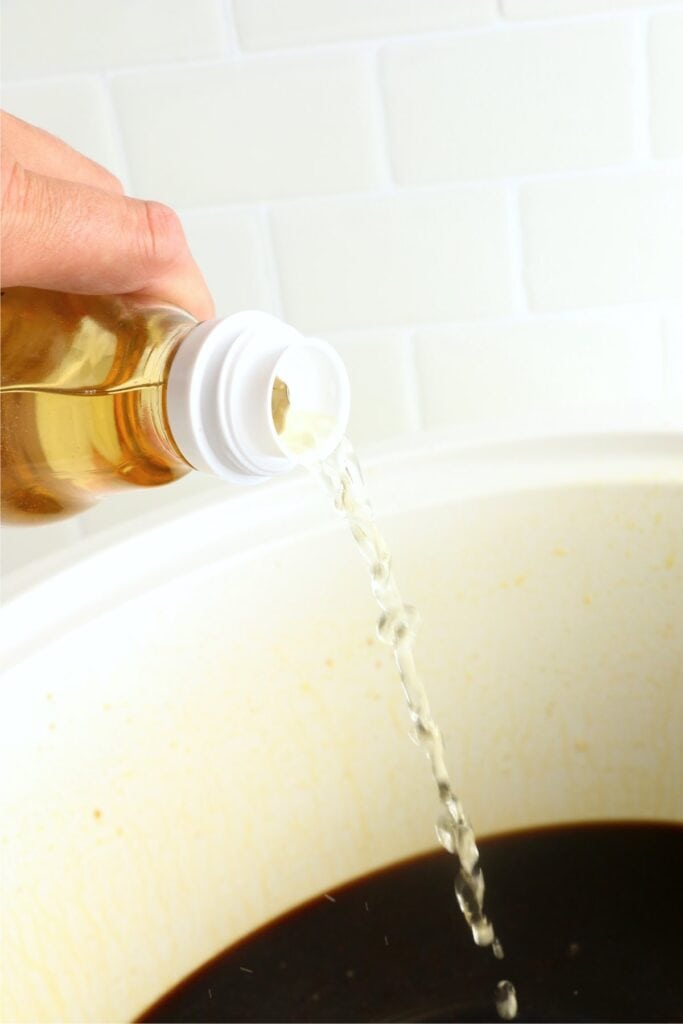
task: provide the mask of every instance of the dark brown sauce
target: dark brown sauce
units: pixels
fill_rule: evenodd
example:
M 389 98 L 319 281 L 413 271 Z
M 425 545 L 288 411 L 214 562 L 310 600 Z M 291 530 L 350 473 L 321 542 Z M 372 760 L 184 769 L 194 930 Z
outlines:
M 487 884 L 487 906 L 507 954 L 501 963 L 475 945 L 453 897 L 453 860 L 443 852 L 431 853 L 369 875 L 311 901 L 257 931 L 196 971 L 140 1017 L 141 1021 L 307 1022 L 322 1021 L 496 1021 L 492 991 L 500 977 L 510 978 L 518 992 L 520 1021 L 683 1021 L 683 826 L 679 824 L 602 823 L 543 828 L 493 837 L 480 842 L 481 856 Z

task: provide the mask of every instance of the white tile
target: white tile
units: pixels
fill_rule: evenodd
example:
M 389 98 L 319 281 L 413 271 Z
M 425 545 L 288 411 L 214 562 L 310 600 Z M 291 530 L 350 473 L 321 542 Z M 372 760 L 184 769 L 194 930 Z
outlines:
M 183 212 L 181 217 L 192 253 L 204 275 L 215 302 L 217 316 L 224 316 L 245 309 L 256 309 L 277 312 L 267 248 L 268 243 L 257 212 L 253 210 L 229 209 L 225 210 L 203 210 Z
M 18 117 L 57 136 L 79 152 L 121 177 L 124 171 L 122 155 L 116 141 L 113 122 L 113 114 L 106 96 L 104 83 L 94 78 L 75 77 L 54 82 L 42 82 L 21 84 L 11 83 L 4 85 L 2 91 L 2 108 Z
M 683 156 L 683 8 L 679 11 L 663 12 L 652 19 L 649 43 L 652 101 L 652 122 L 653 144 L 656 156 L 666 158 Z
M 391 155 L 396 176 L 401 183 L 443 181 L 451 179 L 600 166 L 627 160 L 632 150 L 630 41 L 623 23 L 602 22 L 470 35 L 439 43 L 402 45 L 385 49 L 382 60 L 382 78 L 387 109 Z
M 495 0 L 232 0 L 240 43 L 247 49 L 295 46 L 353 38 L 416 32 L 446 30 L 486 23 L 494 18 L 496 7 Z
M 654 174 L 624 175 L 531 184 L 522 189 L 521 207 L 527 282 L 533 308 L 540 310 L 647 301 L 680 300 L 683 259 L 683 174 Z
M 511 18 L 547 18 L 557 16 L 579 15 L 600 12 L 610 12 L 625 9 L 635 9 L 661 3 L 661 0 L 501 0 L 501 10 L 504 16 Z
M 509 263 L 504 195 L 496 187 L 477 187 L 433 193 L 284 205 L 272 210 L 273 233 L 286 317 L 303 329 L 322 330 L 366 329 L 494 315 L 510 309 Z
M 664 386 L 666 396 L 678 404 L 683 415 L 683 308 L 677 314 L 673 313 L 668 315 L 665 322 L 664 337 Z
M 363 55 L 346 52 L 299 58 L 254 58 L 237 65 L 124 75 L 112 83 L 127 147 L 134 187 L 139 193 L 187 206 L 359 190 L 376 184 L 378 159 L 373 136 L 370 65 Z
M 79 540 L 80 533 L 76 518 L 45 525 L 17 526 L 3 525 L 0 529 L 0 594 L 6 598 L 13 590 L 11 575 L 17 571 L 26 569 L 45 557 L 65 553 Z
M 405 332 L 396 331 L 339 333 L 326 336 L 340 354 L 348 371 L 351 385 L 351 413 L 348 432 L 355 444 L 362 445 L 409 432 L 416 426 L 416 410 L 413 398 L 414 372 L 410 345 Z
M 52 0 L 4 0 L 2 7 L 3 21 L 3 76 L 7 79 L 142 63 L 180 60 L 220 55 L 226 48 L 224 22 L 220 0 L 162 0 L 69 0 L 65 3 L 57 3 Z
M 636 315 L 630 320 L 551 319 L 515 324 L 491 325 L 479 324 L 447 330 L 419 332 L 415 343 L 422 419 L 427 427 L 467 422 L 522 418 L 569 409 L 620 403 L 659 401 L 662 394 L 662 348 L 655 318 Z

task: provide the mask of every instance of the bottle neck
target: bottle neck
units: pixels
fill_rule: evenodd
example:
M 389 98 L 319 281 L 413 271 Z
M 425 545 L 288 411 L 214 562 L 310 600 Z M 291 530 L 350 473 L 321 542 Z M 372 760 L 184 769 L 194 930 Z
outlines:
M 306 339 L 291 327 L 263 312 L 244 312 L 228 318 L 196 325 L 184 337 L 172 357 L 166 388 L 166 413 L 171 435 L 186 461 L 196 468 L 238 483 L 256 482 L 286 472 L 301 463 L 324 457 L 337 443 L 347 424 L 349 405 L 348 377 L 340 359 L 330 346 L 314 339 Z M 285 429 L 303 422 L 318 424 L 302 445 L 301 429 Z M 325 431 L 318 429 L 324 421 Z

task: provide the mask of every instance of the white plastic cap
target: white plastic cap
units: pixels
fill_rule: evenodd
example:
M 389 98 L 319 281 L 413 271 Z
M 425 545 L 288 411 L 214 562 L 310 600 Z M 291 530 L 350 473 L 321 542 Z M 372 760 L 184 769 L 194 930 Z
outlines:
M 195 468 L 240 483 L 257 482 L 300 465 L 324 459 L 338 444 L 347 426 L 350 406 L 350 390 L 347 372 L 335 349 L 321 340 L 305 338 L 294 329 L 266 313 L 248 311 L 224 319 L 199 323 L 180 344 L 170 367 L 166 395 L 166 413 L 171 433 L 183 457 Z

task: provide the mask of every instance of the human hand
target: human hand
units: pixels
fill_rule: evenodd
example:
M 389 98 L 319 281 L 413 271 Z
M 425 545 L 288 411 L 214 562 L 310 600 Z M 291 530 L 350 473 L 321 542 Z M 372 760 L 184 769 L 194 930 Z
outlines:
M 0 174 L 2 185 L 1 273 L 3 286 L 19 285 L 86 294 L 119 294 L 132 293 L 168 301 L 204 320 L 214 316 L 213 302 L 203 278 L 191 255 L 179 218 L 170 208 L 159 203 L 125 197 L 122 185 L 112 174 L 55 137 L 0 110 Z

